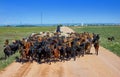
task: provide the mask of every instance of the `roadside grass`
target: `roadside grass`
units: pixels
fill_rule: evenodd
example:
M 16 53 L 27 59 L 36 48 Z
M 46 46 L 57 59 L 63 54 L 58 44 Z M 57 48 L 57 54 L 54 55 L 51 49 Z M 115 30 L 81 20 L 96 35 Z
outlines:
M 4 41 L 7 39 L 9 39 L 10 44 L 12 40 L 19 39 L 23 39 L 21 38 L 27 37 L 32 33 L 37 33 L 45 31 L 50 31 L 51 32 L 55 31 L 55 28 L 57 28 L 52 26 L 48 26 L 46 27 L 0 27 L 0 70 L 1 70 L 10 64 L 14 61 L 15 61 L 15 57 L 19 56 L 19 52 L 18 52 L 15 54 L 11 56 L 5 60 L 2 60 L 2 58 L 4 57 L 3 48 L 4 50 L 3 44 L 4 46 Z
M 87 26 L 85 27 L 70 27 L 73 29 L 77 32 L 81 32 L 79 33 L 84 32 L 86 32 L 100 34 L 100 45 L 108 49 L 112 52 L 119 56 L 120 56 L 120 26 Z M 115 40 L 113 41 L 108 41 L 108 39 L 106 38 L 113 36 L 115 37 Z

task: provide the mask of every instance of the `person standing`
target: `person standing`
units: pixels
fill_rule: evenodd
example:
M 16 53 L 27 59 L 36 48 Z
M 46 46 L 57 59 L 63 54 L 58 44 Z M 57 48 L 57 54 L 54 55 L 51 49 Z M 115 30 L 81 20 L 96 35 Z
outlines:
M 57 28 L 56 32 L 62 32 L 60 30 L 60 26 L 57 26 Z

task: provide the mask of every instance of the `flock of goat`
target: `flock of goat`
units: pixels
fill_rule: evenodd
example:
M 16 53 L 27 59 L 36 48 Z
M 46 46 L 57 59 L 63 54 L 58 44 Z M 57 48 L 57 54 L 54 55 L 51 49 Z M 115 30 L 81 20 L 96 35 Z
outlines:
M 94 46 L 96 55 L 98 55 L 99 44 L 99 40 L 100 38 L 98 34 L 90 33 L 86 32 L 82 33 L 70 33 L 54 32 L 56 33 L 48 32 L 42 32 L 38 33 L 32 33 L 29 37 L 21 39 L 22 40 L 16 40 L 11 43 L 13 44 L 9 44 L 9 40 L 6 40 L 5 43 L 4 54 L 5 52 L 5 58 L 6 58 L 15 53 L 19 50 L 20 56 L 19 58 L 20 62 L 25 62 L 23 61 L 27 60 L 32 62 L 34 60 L 40 63 L 43 61 L 51 63 L 51 61 L 55 61 L 62 60 L 60 61 L 70 60 L 72 57 L 75 61 L 76 59 L 76 57 L 84 56 L 85 54 L 89 54 L 91 49 L 92 45 Z

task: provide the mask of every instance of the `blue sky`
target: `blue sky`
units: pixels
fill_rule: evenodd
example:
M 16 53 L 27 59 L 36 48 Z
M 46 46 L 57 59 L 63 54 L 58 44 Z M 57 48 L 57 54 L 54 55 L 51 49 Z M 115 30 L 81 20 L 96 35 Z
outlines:
M 42 23 L 45 24 L 51 24 L 68 23 L 103 23 L 120 23 L 120 0 L 0 0 L 0 24 L 21 24 L 19 23 L 26 24 L 41 24 L 41 13 L 42 15 Z

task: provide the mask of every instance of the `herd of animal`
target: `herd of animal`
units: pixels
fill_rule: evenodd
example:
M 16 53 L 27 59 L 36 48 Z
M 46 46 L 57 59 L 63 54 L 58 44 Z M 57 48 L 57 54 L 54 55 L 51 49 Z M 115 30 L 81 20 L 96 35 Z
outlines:
M 100 37 L 99 34 L 90 33 L 86 32 L 82 33 L 76 33 L 70 32 L 72 33 L 55 32 L 41 32 L 39 33 L 32 33 L 29 37 L 21 39 L 22 40 L 15 40 L 11 43 L 13 44 L 9 44 L 9 40 L 5 40 L 4 50 L 5 58 L 7 58 L 11 55 L 17 52 L 21 53 L 20 54 L 19 59 L 20 62 L 24 62 L 26 60 L 33 62 L 33 60 L 34 60 L 40 63 L 43 61 L 48 62 L 46 63 L 51 63 L 53 61 L 62 61 L 69 60 L 73 58 L 73 60 L 76 60 L 76 57 L 84 56 L 85 54 L 89 54 L 90 52 L 91 47 L 94 46 L 95 50 L 95 54 L 98 55 L 99 45 L 99 41 Z

